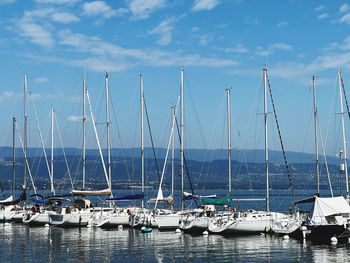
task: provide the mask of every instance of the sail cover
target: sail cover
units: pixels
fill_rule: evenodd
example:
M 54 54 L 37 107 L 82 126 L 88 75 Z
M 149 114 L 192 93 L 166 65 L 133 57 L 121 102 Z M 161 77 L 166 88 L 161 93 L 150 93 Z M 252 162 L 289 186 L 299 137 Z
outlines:
M 119 201 L 126 200 L 134 200 L 143 199 L 144 197 L 144 195 L 142 194 L 137 194 L 135 195 L 129 195 L 118 197 L 111 198 L 107 198 L 106 201 L 116 201 L 121 200 Z
M 229 192 L 226 196 L 226 197 L 216 199 L 210 198 L 202 198 L 203 204 L 207 204 L 220 205 L 224 206 L 225 205 L 230 206 L 231 204 L 231 196 Z
M 184 192 L 184 196 L 183 199 L 186 200 L 199 200 L 203 198 L 208 198 L 213 199 L 217 197 L 216 195 L 207 195 L 203 196 L 199 195 L 194 195 L 190 193 L 186 192 Z
M 333 223 L 339 224 L 329 217 L 333 215 L 335 220 L 337 215 L 350 214 L 350 206 L 342 196 L 338 196 L 340 197 L 324 198 L 315 197 L 315 201 L 311 210 L 309 216 L 308 220 L 310 225 L 322 225 L 335 224 Z
M 91 191 L 87 190 L 73 190 L 70 192 L 74 195 L 96 195 L 94 196 L 103 195 L 111 195 L 111 190 L 112 189 L 108 188 L 107 189 Z

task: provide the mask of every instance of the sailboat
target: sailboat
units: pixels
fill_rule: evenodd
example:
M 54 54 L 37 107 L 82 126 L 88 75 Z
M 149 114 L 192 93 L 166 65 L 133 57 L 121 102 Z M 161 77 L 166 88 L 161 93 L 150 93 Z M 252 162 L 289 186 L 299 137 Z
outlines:
M 271 223 L 275 220 L 279 220 L 282 218 L 286 218 L 285 214 L 277 212 L 271 212 L 269 205 L 269 173 L 268 144 L 267 121 L 267 115 L 268 117 L 267 108 L 267 70 L 266 68 L 263 69 L 264 89 L 264 101 L 265 145 L 265 164 L 266 186 L 266 211 L 258 211 L 252 210 L 232 212 L 232 213 L 220 215 L 214 218 L 210 223 L 208 228 L 210 232 L 214 233 L 229 234 L 252 234 L 256 233 L 269 232 L 271 229 Z M 243 199 L 238 199 L 241 201 L 246 201 Z M 253 199 L 247 199 L 248 201 Z
M 88 91 L 85 85 L 85 76 L 83 79 L 83 190 L 78 190 L 72 189 L 71 194 L 74 196 L 101 196 L 103 195 L 112 196 L 111 186 L 111 182 L 106 170 L 98 135 L 97 133 L 96 126 L 92 110 Z M 85 123 L 86 119 L 85 110 L 85 98 L 86 97 L 89 105 L 90 113 L 95 135 L 100 157 L 102 164 L 103 169 L 107 182 L 108 188 L 100 190 L 86 190 L 85 187 Z M 90 223 L 91 218 L 96 210 L 100 211 L 104 208 L 94 208 L 92 205 L 90 200 L 84 198 L 80 198 L 74 200 L 71 206 L 63 207 L 58 207 L 55 213 L 49 215 L 50 219 L 50 224 L 53 225 L 66 227 L 77 226 L 86 226 Z
M 346 199 L 342 196 L 325 198 L 323 197 L 319 197 L 319 194 L 316 194 L 313 199 L 313 205 L 311 209 L 306 223 L 307 230 L 306 238 L 314 242 L 320 243 L 330 243 L 334 237 L 333 241 L 343 241 L 347 242 L 350 235 L 349 227 L 350 219 L 349 193 L 347 161 L 347 156 L 344 119 L 343 102 L 343 98 L 342 93 L 346 97 L 340 69 L 338 69 L 338 74 L 340 109 L 342 128 L 345 173 L 346 181 Z M 315 91 L 315 79 L 313 76 L 313 87 Z

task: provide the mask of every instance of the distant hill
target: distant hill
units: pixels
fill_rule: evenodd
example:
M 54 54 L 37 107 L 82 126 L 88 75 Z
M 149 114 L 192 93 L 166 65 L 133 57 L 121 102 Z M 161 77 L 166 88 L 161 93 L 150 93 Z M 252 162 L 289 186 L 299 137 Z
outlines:
M 189 189 L 190 181 L 195 189 L 214 188 L 226 188 L 228 183 L 228 166 L 226 150 L 196 150 L 186 150 L 186 166 L 190 176 L 189 180 L 185 172 L 185 189 Z M 265 170 L 264 151 L 260 150 L 253 151 L 234 150 L 232 156 L 232 181 L 233 188 L 240 189 L 257 188 L 264 189 L 265 185 Z M 128 149 L 112 149 L 112 165 L 113 189 L 122 188 L 139 187 L 141 182 L 141 162 L 139 149 L 135 148 Z M 301 189 L 314 189 L 316 185 L 314 155 L 310 154 L 287 152 L 287 157 L 289 161 L 289 166 L 294 188 Z M 86 160 L 86 182 L 92 188 L 99 188 L 106 187 L 105 176 L 97 150 L 88 150 Z M 37 187 L 47 189 L 49 185 L 48 168 L 39 148 L 29 148 L 28 153 L 30 167 Z M 281 189 L 289 189 L 289 183 L 281 152 L 269 151 L 270 159 L 269 164 L 271 187 Z M 145 152 L 145 181 L 147 186 L 157 187 L 164 161 L 165 149 L 156 149 L 158 163 L 154 162 L 152 150 L 148 147 Z M 64 158 L 61 149 L 55 149 L 54 158 L 54 180 L 56 188 L 70 189 L 70 182 Z M 8 188 L 12 179 L 12 149 L 8 147 L 0 147 L 0 180 L 4 187 Z M 71 174 L 75 187 L 81 187 L 82 170 L 81 157 L 81 150 L 72 148 L 65 149 Z M 329 168 L 334 188 L 345 187 L 345 183 L 340 187 L 339 160 L 328 158 Z M 20 187 L 23 177 L 23 153 L 16 149 L 16 186 Z M 321 163 L 321 188 L 328 188 L 328 181 L 325 171 L 325 166 Z M 179 158 L 175 159 L 175 183 L 179 190 L 180 178 L 179 174 L 180 168 Z M 170 187 L 171 177 L 170 160 L 165 173 L 165 188 Z
M 203 162 L 217 160 L 227 160 L 228 158 L 227 149 L 221 149 L 210 150 L 200 149 L 186 149 L 185 152 L 186 158 L 190 160 Z M 232 150 L 232 159 L 240 162 L 259 163 L 265 163 L 265 154 L 264 150 Z M 315 155 L 306 153 L 296 152 L 286 152 L 288 163 L 315 163 Z M 140 157 L 140 148 L 113 148 L 111 151 L 112 156 L 117 158 L 122 157 L 128 157 L 135 158 Z M 269 151 L 269 161 L 276 164 L 283 164 L 284 162 L 282 152 L 278 151 Z M 0 147 L 0 158 L 5 159 L 12 158 L 12 147 Z M 82 150 L 77 148 L 64 148 L 66 155 L 74 156 L 78 156 L 82 154 Z M 42 148 L 28 148 L 28 156 L 35 157 L 42 156 Z M 166 154 L 166 148 L 156 148 L 155 150 L 157 158 L 164 158 Z M 86 155 L 91 156 L 99 156 L 98 149 L 86 149 Z M 327 156 L 327 160 L 329 164 L 339 164 L 339 159 L 331 156 Z M 153 158 L 153 152 L 152 148 L 145 148 L 145 158 Z M 54 151 L 54 156 L 58 156 L 62 155 L 62 149 L 56 148 Z M 16 157 L 23 157 L 23 150 L 18 148 L 16 151 Z M 179 157 L 179 149 L 175 149 L 175 155 Z M 106 150 L 103 150 L 103 154 L 106 155 Z M 47 153 L 49 154 L 51 150 L 47 149 Z

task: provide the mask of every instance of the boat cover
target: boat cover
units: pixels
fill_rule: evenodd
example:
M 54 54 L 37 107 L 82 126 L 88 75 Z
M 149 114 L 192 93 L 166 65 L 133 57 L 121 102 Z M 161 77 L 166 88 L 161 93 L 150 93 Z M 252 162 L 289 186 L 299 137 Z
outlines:
M 96 196 L 101 195 L 111 195 L 111 190 L 112 189 L 108 188 L 107 189 L 91 191 L 92 190 L 73 190 L 70 192 L 74 195 L 92 195 Z
M 135 195 L 129 195 L 118 197 L 111 198 L 107 198 L 106 201 L 110 201 L 125 200 L 134 200 L 143 199 L 144 197 L 144 195 L 142 194 L 137 194 Z
M 226 197 L 216 199 L 210 198 L 204 198 L 206 197 L 202 198 L 202 200 L 203 204 L 207 204 L 220 205 L 224 206 L 225 205 L 230 206 L 231 204 L 231 196 L 229 192 L 226 196 Z
M 337 220 L 337 216 L 346 214 L 350 215 L 350 207 L 346 200 L 341 196 L 337 197 L 325 198 L 315 197 L 315 201 L 311 210 L 309 216 L 308 220 L 310 225 L 321 225 L 338 224 L 342 223 Z

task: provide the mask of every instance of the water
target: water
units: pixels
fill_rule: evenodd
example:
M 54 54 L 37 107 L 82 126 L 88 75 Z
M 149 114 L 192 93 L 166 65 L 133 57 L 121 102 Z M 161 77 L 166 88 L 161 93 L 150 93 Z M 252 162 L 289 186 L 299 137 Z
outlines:
M 350 256 L 350 249 L 345 245 L 327 246 L 329 245 L 320 246 L 312 245 L 308 242 L 304 243 L 293 239 L 285 240 L 281 237 L 262 235 L 238 237 L 225 237 L 217 235 L 211 235 L 205 236 L 201 235 L 177 234 L 173 232 L 162 232 L 155 230 L 151 233 L 143 234 L 138 229 L 106 230 L 98 228 L 80 228 L 64 229 L 56 227 L 29 227 L 25 225 L 11 223 L 11 224 L 0 224 L 1 239 L 0 254 L 0 262 L 138 262 L 274 262 L 345 262 Z
M 163 233 L 154 228 L 152 233 L 144 234 L 139 230 L 126 228 L 120 232 L 116 229 L 106 230 L 98 228 L 76 228 L 66 229 L 55 227 L 29 227 L 25 225 L 12 223 L 0 224 L 0 262 L 138 262 L 270 262 L 344 262 L 350 259 L 350 250 L 348 245 L 315 245 L 308 242 L 304 243 L 295 239 L 285 240 L 281 237 L 266 235 L 259 235 L 235 237 L 226 237 L 218 235 L 201 235 L 177 234 L 173 231 Z M 284 190 L 273 190 L 271 194 L 271 211 L 288 211 L 290 204 L 293 200 L 288 191 Z M 240 209 L 264 209 L 266 202 L 239 202 Z M 244 190 L 234 192 L 234 197 L 247 198 L 252 198 L 252 192 Z M 312 196 L 315 191 L 298 193 L 299 198 Z M 260 198 L 264 197 L 264 190 L 254 192 L 254 196 Z M 225 190 L 215 191 L 222 196 L 226 194 Z M 152 197 L 157 194 L 153 189 L 148 195 Z M 210 194 L 216 192 L 207 190 L 200 194 Z M 237 203 L 232 205 L 237 207 Z M 126 205 L 129 203 L 120 203 Z

